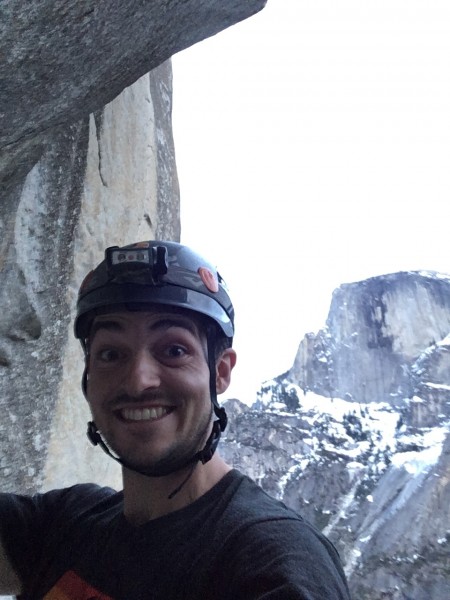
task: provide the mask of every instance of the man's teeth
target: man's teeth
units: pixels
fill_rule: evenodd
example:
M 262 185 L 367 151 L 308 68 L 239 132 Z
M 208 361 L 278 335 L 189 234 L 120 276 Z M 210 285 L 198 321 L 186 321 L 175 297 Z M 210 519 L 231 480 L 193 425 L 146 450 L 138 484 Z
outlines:
M 153 420 L 159 418 L 163 416 L 169 412 L 167 408 L 163 407 L 154 407 L 156 408 L 128 409 L 122 409 L 121 413 L 123 418 L 127 420 L 137 421 L 148 420 Z

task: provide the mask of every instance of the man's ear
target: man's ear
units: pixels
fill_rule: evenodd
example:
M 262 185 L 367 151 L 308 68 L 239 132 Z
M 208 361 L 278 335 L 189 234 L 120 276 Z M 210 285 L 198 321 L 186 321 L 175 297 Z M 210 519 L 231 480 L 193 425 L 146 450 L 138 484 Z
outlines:
M 231 378 L 231 372 L 234 367 L 236 363 L 236 353 L 233 348 L 228 348 L 223 351 L 221 355 L 218 359 L 216 363 L 216 388 L 218 395 L 226 391 L 230 384 Z

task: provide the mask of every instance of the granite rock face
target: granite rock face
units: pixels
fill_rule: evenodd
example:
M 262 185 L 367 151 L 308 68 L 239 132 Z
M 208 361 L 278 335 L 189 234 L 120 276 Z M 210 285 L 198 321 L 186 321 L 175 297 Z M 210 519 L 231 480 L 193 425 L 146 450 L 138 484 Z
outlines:
M 317 335 L 308 334 L 301 343 L 293 366 L 287 377 L 306 390 L 310 390 L 324 396 L 350 397 L 356 402 L 366 402 L 377 401 L 380 397 L 387 398 L 392 405 L 401 404 L 404 397 L 411 397 L 418 382 L 411 368 L 416 361 L 424 362 L 431 351 L 439 353 L 443 378 L 447 378 L 449 371 L 445 367 L 444 352 L 435 346 L 450 332 L 450 278 L 431 273 L 419 272 L 405 272 L 376 277 L 357 283 L 342 285 L 334 292 L 326 325 Z
M 0 180 L 9 187 L 21 180 L 52 143 L 55 130 L 66 127 L 101 109 L 125 89 L 179 51 L 255 13 L 264 7 L 265 0 L 226 0 L 146 0 L 118 1 L 100 0 L 94 3 L 84 0 L 69 3 L 65 0 L 4 0 L 0 7 L 0 155 Z
M 254 406 L 248 407 L 236 400 L 227 402 L 230 424 L 221 452 L 227 460 L 253 477 L 268 491 L 302 514 L 328 535 L 336 545 L 345 564 L 353 597 L 362 600 L 445 600 L 450 597 L 450 356 L 449 316 L 450 278 L 431 273 L 398 273 L 342 286 L 334 293 L 326 326 L 316 335 L 310 334 L 302 342 L 293 367 L 289 372 L 263 384 Z

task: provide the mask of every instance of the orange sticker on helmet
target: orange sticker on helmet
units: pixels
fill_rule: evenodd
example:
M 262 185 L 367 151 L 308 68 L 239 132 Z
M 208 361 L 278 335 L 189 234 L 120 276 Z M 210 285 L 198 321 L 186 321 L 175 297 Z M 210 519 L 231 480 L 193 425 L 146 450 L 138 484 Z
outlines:
M 219 287 L 218 282 L 216 277 L 208 268 L 204 267 L 200 267 L 198 270 L 199 275 L 202 281 L 205 286 L 210 292 L 215 293 L 219 291 Z
M 129 246 L 126 247 L 128 248 L 148 248 L 149 246 L 149 242 L 147 241 L 142 241 L 144 242 L 139 242 L 132 244 Z
M 83 293 L 85 291 L 89 284 L 94 274 L 94 270 L 91 270 L 85 277 L 81 285 L 79 290 L 79 294 Z

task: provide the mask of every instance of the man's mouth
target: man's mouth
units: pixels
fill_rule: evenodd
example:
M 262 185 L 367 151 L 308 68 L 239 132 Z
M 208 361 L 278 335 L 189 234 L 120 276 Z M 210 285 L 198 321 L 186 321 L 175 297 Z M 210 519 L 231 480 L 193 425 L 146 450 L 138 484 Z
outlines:
M 143 408 L 122 408 L 119 412 L 121 418 L 128 421 L 150 421 L 154 420 L 159 419 L 173 411 L 173 407 L 161 407 Z

